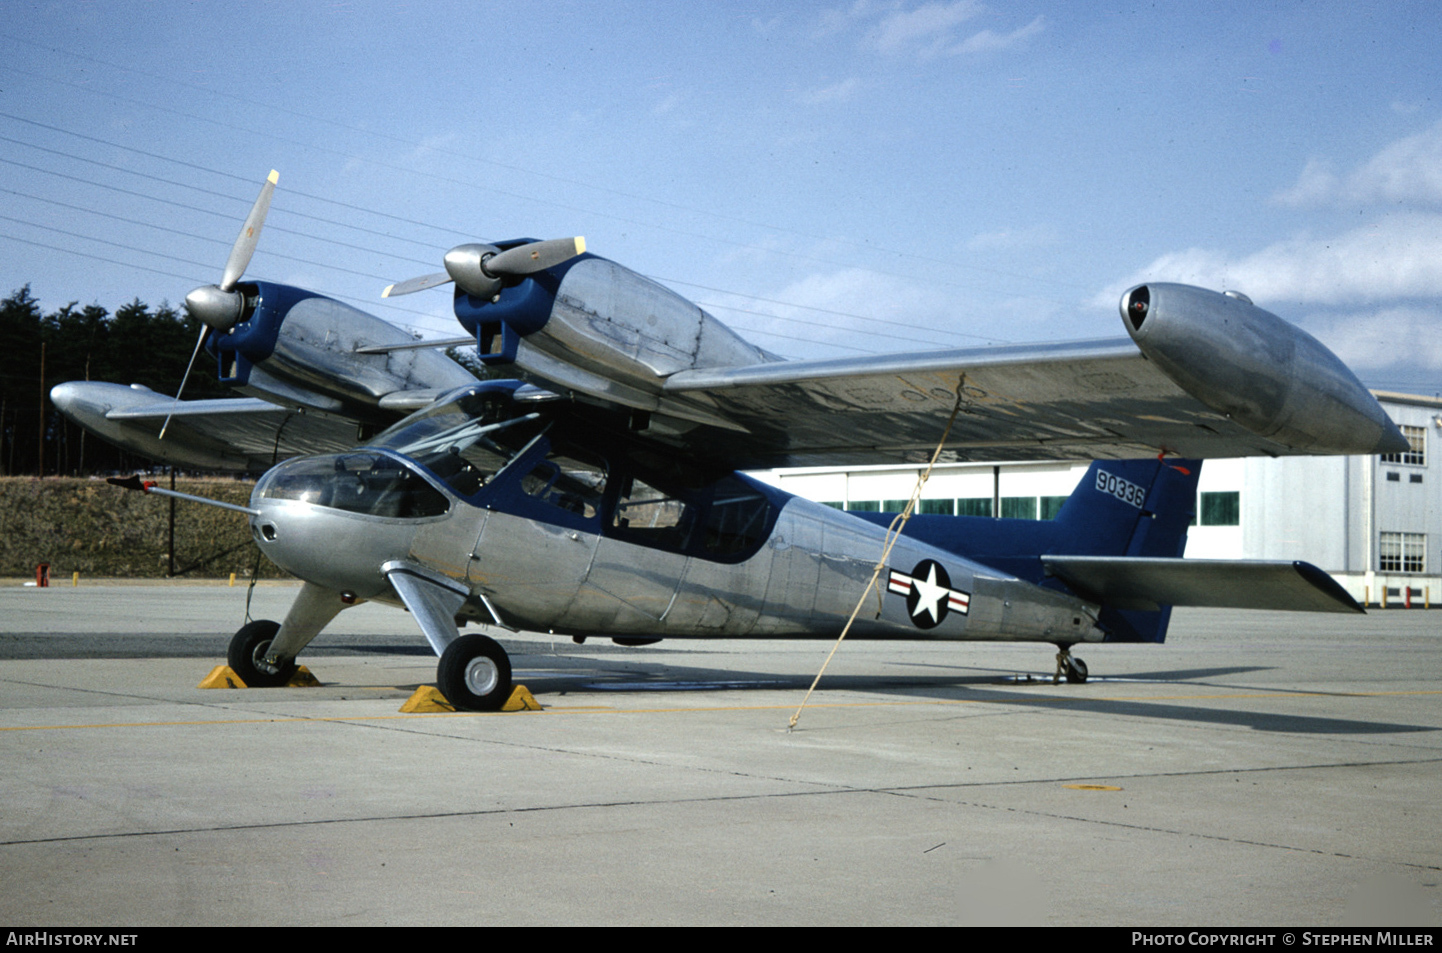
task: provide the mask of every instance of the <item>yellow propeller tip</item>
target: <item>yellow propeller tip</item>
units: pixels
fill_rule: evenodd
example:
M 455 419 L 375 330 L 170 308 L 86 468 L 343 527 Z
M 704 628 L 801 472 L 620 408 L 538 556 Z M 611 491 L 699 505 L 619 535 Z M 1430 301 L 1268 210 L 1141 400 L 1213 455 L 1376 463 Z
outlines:
M 395 286 L 394 282 L 393 284 L 387 286 L 383 291 L 381 297 L 385 298 L 389 297 L 392 290 Z
M 584 254 L 586 250 L 585 238 L 577 236 L 575 240 L 576 255 Z
M 273 185 L 278 183 L 278 170 L 271 170 L 267 178 L 268 182 Z

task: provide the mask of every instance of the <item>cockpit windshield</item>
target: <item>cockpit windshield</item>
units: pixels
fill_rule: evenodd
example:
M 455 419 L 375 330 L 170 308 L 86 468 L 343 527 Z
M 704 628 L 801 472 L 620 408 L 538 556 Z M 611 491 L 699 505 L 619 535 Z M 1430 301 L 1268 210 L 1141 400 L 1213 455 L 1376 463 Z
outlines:
M 350 453 L 299 458 L 288 461 L 271 470 L 258 485 L 257 490 L 263 499 L 292 500 L 369 516 L 397 519 L 415 519 L 441 515 L 449 509 L 449 500 L 420 475 L 389 455 L 359 451 Z
M 510 399 L 510 394 L 478 389 L 457 399 L 411 416 L 376 437 L 367 447 L 388 449 L 414 460 L 444 482 L 461 497 L 470 498 L 517 455 L 533 443 L 546 428 L 547 422 L 541 413 L 518 408 Z

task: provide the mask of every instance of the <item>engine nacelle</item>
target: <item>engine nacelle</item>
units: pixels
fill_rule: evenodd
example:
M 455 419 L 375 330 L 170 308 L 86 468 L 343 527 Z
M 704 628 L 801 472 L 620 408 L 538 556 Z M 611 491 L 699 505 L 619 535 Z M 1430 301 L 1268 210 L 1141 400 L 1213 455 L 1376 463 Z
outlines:
M 218 359 L 220 380 L 253 395 L 286 404 L 378 421 L 395 417 L 380 406 L 385 395 L 415 389 L 448 390 L 474 381 L 474 376 L 441 353 L 428 350 L 405 350 L 379 354 L 358 354 L 357 348 L 378 345 L 412 343 L 410 336 L 385 321 L 335 300 L 294 287 L 266 282 L 249 282 L 237 287 L 246 296 L 242 319 L 227 332 L 212 335 L 207 346 Z
M 1254 433 L 1296 449 L 1327 453 L 1357 447 L 1359 434 L 1375 435 L 1374 453 L 1405 451 L 1407 443 L 1372 395 L 1331 351 L 1303 330 L 1254 305 L 1245 296 L 1168 283 L 1152 283 L 1131 288 L 1121 299 L 1121 310 L 1128 332 L 1141 351 L 1188 394 Z
M 668 375 L 694 368 L 749 365 L 777 359 L 749 343 L 692 302 L 665 287 L 614 262 L 585 254 L 518 282 L 510 282 L 493 298 L 478 298 L 458 288 L 453 308 L 460 323 L 479 338 L 479 358 L 486 364 L 515 364 L 557 385 L 643 407 L 658 394 Z

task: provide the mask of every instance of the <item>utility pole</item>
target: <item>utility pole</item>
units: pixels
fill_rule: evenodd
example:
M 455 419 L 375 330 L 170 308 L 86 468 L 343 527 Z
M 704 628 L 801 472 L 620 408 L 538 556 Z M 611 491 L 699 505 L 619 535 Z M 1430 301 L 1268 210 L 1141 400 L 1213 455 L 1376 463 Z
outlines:
M 38 442 L 37 451 L 37 472 L 39 477 L 43 478 L 44 470 L 45 426 L 45 357 L 46 343 L 42 341 L 40 360 L 40 388 Z
M 176 574 L 175 563 L 175 512 L 176 498 L 172 495 L 169 499 L 168 558 L 168 576 L 173 578 Z M 173 494 L 176 486 L 175 469 L 173 464 L 170 468 L 170 489 Z

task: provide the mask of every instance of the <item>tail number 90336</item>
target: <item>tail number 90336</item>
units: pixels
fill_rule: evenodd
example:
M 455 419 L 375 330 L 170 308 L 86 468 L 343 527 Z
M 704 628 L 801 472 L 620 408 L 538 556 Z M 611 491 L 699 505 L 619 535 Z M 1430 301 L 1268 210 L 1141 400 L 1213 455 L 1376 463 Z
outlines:
M 1143 507 L 1147 490 L 1143 487 L 1103 470 L 1098 470 L 1096 477 L 1096 490 L 1111 495 L 1139 509 Z

